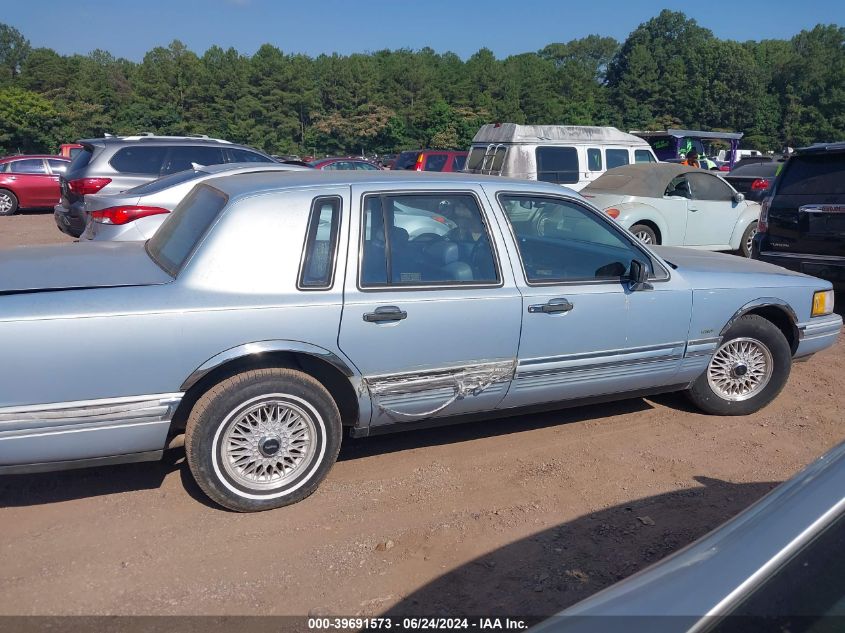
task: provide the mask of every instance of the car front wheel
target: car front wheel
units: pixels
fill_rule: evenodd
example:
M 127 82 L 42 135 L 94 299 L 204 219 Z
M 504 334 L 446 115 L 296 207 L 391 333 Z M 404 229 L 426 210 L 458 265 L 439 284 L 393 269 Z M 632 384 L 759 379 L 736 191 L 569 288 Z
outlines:
M 693 384 L 687 392 L 688 397 L 698 407 L 708 413 L 720 415 L 746 415 L 757 411 L 767 405 L 780 393 L 788 378 L 791 367 L 791 350 L 785 336 L 774 324 L 758 315 L 746 315 L 737 320 L 731 327 L 711 359 L 706 370 Z
M 342 426 L 337 406 L 328 391 L 316 380 L 307 374 L 289 369 L 272 368 L 247 371 L 218 383 L 197 401 L 188 419 L 185 435 L 185 448 L 188 464 L 197 483 L 210 498 L 222 506 L 234 511 L 247 512 L 276 508 L 299 501 L 314 492 L 335 461 L 340 447 Z

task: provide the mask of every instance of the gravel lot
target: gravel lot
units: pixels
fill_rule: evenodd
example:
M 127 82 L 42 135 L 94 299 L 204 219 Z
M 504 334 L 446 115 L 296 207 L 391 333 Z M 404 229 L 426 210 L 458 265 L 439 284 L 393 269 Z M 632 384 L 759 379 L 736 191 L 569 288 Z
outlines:
M 550 614 L 678 549 L 741 510 L 845 437 L 841 395 L 845 389 L 845 342 L 795 367 L 786 389 L 770 407 L 745 419 L 699 415 L 679 396 L 668 396 L 345 442 L 339 462 L 316 494 L 298 505 L 261 514 L 239 515 L 212 507 L 192 481 L 180 449 L 170 451 L 163 462 L 38 475 L 0 477 L 0 614 L 402 614 L 455 615 Z M 71 241 L 56 230 L 51 213 L 0 218 L 0 246 Z

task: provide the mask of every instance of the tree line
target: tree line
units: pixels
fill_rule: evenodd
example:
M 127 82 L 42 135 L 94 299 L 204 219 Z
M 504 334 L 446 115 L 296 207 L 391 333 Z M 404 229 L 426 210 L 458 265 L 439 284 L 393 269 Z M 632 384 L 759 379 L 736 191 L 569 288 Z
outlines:
M 666 10 L 639 26 L 622 42 L 596 35 L 548 46 L 538 51 L 499 59 L 486 47 L 464 60 L 453 53 L 438 53 L 429 48 L 384 50 L 363 54 L 310 56 L 285 52 L 267 43 L 251 56 L 213 46 L 199 56 L 179 41 L 150 50 L 139 64 L 98 49 L 87 55 L 61 55 L 48 48 L 32 48 L 25 36 L 11 26 L 0 24 L 0 154 L 55 151 L 60 143 L 111 133 L 205 134 L 244 143 L 274 154 L 309 154 L 386 153 L 414 147 L 466 148 L 481 124 L 497 121 L 536 124 L 613 125 L 625 130 L 679 128 L 744 131 L 742 146 L 765 150 L 845 139 L 845 27 L 821 24 L 788 40 L 736 41 L 719 39 L 682 13 Z

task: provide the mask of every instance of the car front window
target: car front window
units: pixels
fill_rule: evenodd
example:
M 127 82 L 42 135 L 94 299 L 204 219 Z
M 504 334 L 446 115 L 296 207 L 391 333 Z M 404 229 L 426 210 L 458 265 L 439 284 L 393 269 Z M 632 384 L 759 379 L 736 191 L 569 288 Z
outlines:
M 581 281 L 620 280 L 629 273 L 631 260 L 638 259 L 653 273 L 651 260 L 624 238 L 620 233 L 590 210 L 578 203 L 562 199 L 524 195 L 502 194 L 499 199 L 515 236 L 526 279 L 530 283 L 547 283 Z

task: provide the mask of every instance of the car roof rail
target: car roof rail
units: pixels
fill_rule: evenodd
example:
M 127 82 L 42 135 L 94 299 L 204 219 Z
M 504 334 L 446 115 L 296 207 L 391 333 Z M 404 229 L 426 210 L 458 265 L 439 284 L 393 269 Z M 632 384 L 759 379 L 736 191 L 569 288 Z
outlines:
M 195 134 L 187 135 L 159 135 L 149 132 L 144 132 L 134 135 L 119 137 L 123 140 L 203 140 L 228 144 L 233 144 L 231 141 L 209 137 L 208 135 Z

